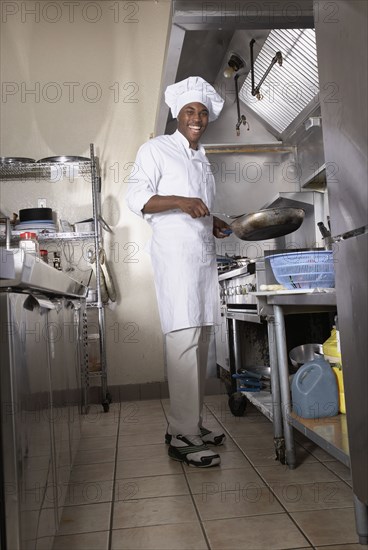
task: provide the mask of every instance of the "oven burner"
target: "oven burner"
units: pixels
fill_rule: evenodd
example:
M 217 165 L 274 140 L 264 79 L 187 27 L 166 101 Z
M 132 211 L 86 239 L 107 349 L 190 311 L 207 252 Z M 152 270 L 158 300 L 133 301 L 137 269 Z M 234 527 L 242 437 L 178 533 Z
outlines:
M 230 256 L 224 255 L 226 256 L 217 256 L 217 269 L 219 274 L 226 273 L 233 270 L 245 267 L 247 267 L 247 273 L 255 273 L 255 261 L 250 259 L 246 257 L 234 256 Z

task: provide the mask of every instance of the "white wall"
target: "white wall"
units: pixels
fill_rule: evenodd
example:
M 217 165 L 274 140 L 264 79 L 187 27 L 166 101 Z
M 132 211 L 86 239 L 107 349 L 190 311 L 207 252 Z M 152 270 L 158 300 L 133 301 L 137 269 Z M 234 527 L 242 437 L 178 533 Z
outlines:
M 100 2 L 7 2 L 2 6 L 1 75 L 3 81 L 1 111 L 1 156 L 23 156 L 38 159 L 52 155 L 89 155 L 89 144 L 94 143 L 102 164 L 103 176 L 103 215 L 114 231 L 114 235 L 104 241 L 118 290 L 118 299 L 115 309 L 107 311 L 107 354 L 110 384 L 125 384 L 164 380 L 161 332 L 157 310 L 150 263 L 143 249 L 150 232 L 148 225 L 129 212 L 125 205 L 126 180 L 138 148 L 153 133 L 170 18 L 170 0 L 121 2 L 107 1 Z M 1 182 L 1 211 L 10 214 L 22 208 L 36 206 L 38 197 L 45 197 L 58 216 L 74 223 L 89 213 L 90 194 L 87 186 L 77 182 L 65 185 L 30 182 Z

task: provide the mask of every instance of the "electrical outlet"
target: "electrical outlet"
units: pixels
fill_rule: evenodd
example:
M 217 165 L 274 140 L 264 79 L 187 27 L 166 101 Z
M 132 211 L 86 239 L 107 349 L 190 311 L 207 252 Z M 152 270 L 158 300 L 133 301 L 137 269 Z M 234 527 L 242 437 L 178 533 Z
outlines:
M 46 199 L 42 198 L 39 198 L 38 201 L 38 208 L 46 208 Z

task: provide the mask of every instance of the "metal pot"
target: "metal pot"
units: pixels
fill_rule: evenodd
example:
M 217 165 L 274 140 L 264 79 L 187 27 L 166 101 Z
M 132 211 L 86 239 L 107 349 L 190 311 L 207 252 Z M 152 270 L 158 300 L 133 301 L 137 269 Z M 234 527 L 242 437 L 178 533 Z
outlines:
M 305 210 L 298 208 L 287 207 L 285 208 L 273 208 L 261 210 L 257 212 L 236 216 L 232 216 L 221 213 L 213 213 L 236 219 L 230 225 L 231 229 L 238 238 L 242 240 L 257 241 L 271 239 L 286 235 L 295 231 L 301 226 L 305 216 Z
M 304 344 L 296 347 L 292 349 L 289 353 L 289 358 L 291 362 L 293 367 L 298 368 L 307 362 L 311 361 L 315 358 L 315 354 L 323 355 L 323 345 L 316 343 L 312 343 L 308 344 Z

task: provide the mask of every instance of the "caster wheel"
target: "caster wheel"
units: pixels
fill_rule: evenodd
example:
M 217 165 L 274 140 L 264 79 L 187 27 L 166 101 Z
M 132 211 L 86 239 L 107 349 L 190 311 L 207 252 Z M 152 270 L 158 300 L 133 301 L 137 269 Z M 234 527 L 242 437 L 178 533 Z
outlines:
M 246 397 L 239 392 L 237 392 L 232 394 L 229 398 L 228 403 L 230 409 L 233 415 L 239 417 L 244 415 L 247 404 L 247 400 Z
M 103 409 L 105 413 L 109 412 L 109 403 L 106 399 L 106 401 L 102 402 Z
M 285 465 L 286 463 L 286 451 L 285 442 L 283 438 L 276 438 L 274 442 L 275 448 L 276 460 L 278 460 L 281 464 Z
M 108 401 L 108 403 L 112 403 L 112 397 L 110 393 L 108 391 L 106 394 L 106 401 Z
M 280 449 L 277 453 L 277 459 L 281 464 L 286 465 L 286 458 L 285 449 Z

